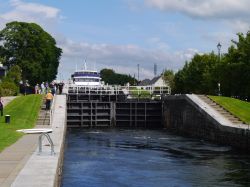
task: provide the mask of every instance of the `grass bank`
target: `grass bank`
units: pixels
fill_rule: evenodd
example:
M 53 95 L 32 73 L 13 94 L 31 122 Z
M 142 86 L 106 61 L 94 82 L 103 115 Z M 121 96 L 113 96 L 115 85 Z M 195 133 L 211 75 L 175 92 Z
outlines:
M 131 93 L 132 97 L 136 98 L 140 97 L 138 98 L 151 98 L 150 92 L 147 90 L 141 89 L 134 88 L 130 89 L 130 95 Z
M 22 96 L 18 97 L 9 103 L 4 109 L 4 115 L 8 114 L 12 117 L 11 118 L 10 124 L 6 124 L 5 121 L 4 116 L 0 118 L 0 152 L 5 148 L 16 142 L 22 135 L 22 133 L 16 132 L 16 130 L 26 128 L 33 128 L 37 119 L 40 108 L 42 101 L 42 95 L 38 94 L 39 95 L 34 95 Z
M 219 96 L 208 96 L 217 103 L 224 107 L 227 110 L 236 116 L 244 122 L 248 124 L 250 124 L 250 103 L 248 102 L 247 102 L 232 98 Z

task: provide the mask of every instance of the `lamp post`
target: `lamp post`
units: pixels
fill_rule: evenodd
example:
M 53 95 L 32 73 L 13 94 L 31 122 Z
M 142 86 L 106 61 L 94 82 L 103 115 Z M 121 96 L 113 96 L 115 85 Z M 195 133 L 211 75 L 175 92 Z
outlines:
M 220 41 L 217 45 L 218 53 L 219 62 L 221 59 L 221 50 L 222 44 L 221 46 Z M 221 95 L 220 88 L 221 85 L 219 81 L 218 84 L 218 95 L 220 96 Z
M 217 45 L 218 53 L 219 61 L 221 57 L 221 50 L 222 44 L 221 46 L 220 41 Z

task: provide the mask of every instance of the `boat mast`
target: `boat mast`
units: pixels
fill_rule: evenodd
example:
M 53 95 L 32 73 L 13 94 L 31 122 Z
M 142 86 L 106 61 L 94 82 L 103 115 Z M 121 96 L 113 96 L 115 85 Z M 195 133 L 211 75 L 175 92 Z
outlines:
M 84 61 L 84 70 L 87 70 L 86 62 L 86 58 Z

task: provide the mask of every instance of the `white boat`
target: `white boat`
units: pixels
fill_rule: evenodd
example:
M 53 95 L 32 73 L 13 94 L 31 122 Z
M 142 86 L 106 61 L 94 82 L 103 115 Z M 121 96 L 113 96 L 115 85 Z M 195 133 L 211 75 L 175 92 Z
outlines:
M 78 86 L 89 87 L 95 87 L 102 86 L 101 77 L 100 78 L 100 73 L 94 70 L 87 70 L 85 64 L 85 68 L 81 70 L 76 70 L 71 76 L 72 80 L 74 85 Z

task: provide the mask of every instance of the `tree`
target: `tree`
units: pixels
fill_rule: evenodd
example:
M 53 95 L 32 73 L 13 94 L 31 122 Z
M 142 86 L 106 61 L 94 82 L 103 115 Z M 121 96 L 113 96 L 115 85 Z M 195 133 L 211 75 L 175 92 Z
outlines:
M 165 72 L 163 74 L 163 78 L 165 82 L 165 83 L 169 84 L 169 85 L 172 91 L 174 88 L 174 75 L 175 77 L 173 70 L 165 70 Z
M 207 94 L 217 94 L 218 90 L 217 85 L 219 81 L 219 77 L 217 71 L 217 67 L 219 64 L 218 58 L 213 52 L 209 54 L 205 54 L 201 55 L 197 54 L 192 58 L 190 62 L 186 62 L 186 63 L 182 70 L 178 71 L 175 76 L 174 78 L 174 82 L 175 86 L 174 93 L 186 93 Z
M 21 79 L 21 70 L 19 66 L 15 65 L 10 68 L 7 74 L 2 80 L 0 84 L 0 95 L 3 96 L 10 96 L 17 95 L 19 92 L 19 83 Z
M 21 80 L 21 68 L 17 65 L 13 66 L 12 66 L 9 70 L 7 74 L 3 79 L 2 81 L 4 82 L 5 81 L 12 82 L 16 84 L 16 85 L 20 85 L 19 84 Z
M 9 68 L 14 65 L 18 65 L 22 71 L 22 77 L 24 81 L 27 80 L 33 85 L 38 82 L 47 81 L 51 81 L 56 78 L 59 61 L 62 51 L 60 48 L 56 47 L 56 42 L 54 38 L 49 34 L 42 29 L 38 24 L 32 23 L 18 22 L 14 21 L 14 22 L 7 23 L 5 28 L 0 32 L 0 40 L 3 44 L 0 49 L 0 56 L 4 59 L 3 64 Z
M 222 56 L 219 60 L 219 57 L 213 53 L 205 54 L 201 55 L 197 54 L 192 58 L 190 62 L 186 62 L 186 63 L 182 70 L 178 71 L 175 75 L 174 80 L 175 88 L 174 93 L 186 93 L 209 94 L 218 94 L 218 83 L 220 83 L 221 94 L 227 96 L 236 96 L 242 99 L 250 99 L 250 31 L 245 35 L 239 32 L 237 41 L 232 41 L 233 45 L 228 48 L 228 53 L 222 55 Z
M 108 84 L 113 84 L 115 73 L 114 70 L 110 69 L 105 69 L 107 68 L 103 69 L 100 71 L 100 75 L 102 79 L 102 81 L 103 81 Z
M 132 84 L 137 83 L 137 80 L 132 77 L 129 75 L 115 73 L 115 71 L 111 69 L 102 69 L 100 72 L 102 80 L 106 83 L 108 84 L 115 85 L 123 85 L 127 83 L 130 83 L 130 85 L 134 85 Z
M 233 44 L 230 48 L 229 46 L 228 52 L 225 56 L 225 61 L 223 65 L 220 69 L 220 73 L 222 78 L 223 87 L 222 88 L 224 95 L 231 96 L 238 96 L 241 98 L 245 98 L 250 97 L 250 32 L 247 32 L 246 36 L 242 33 L 238 33 L 238 41 L 231 40 Z

